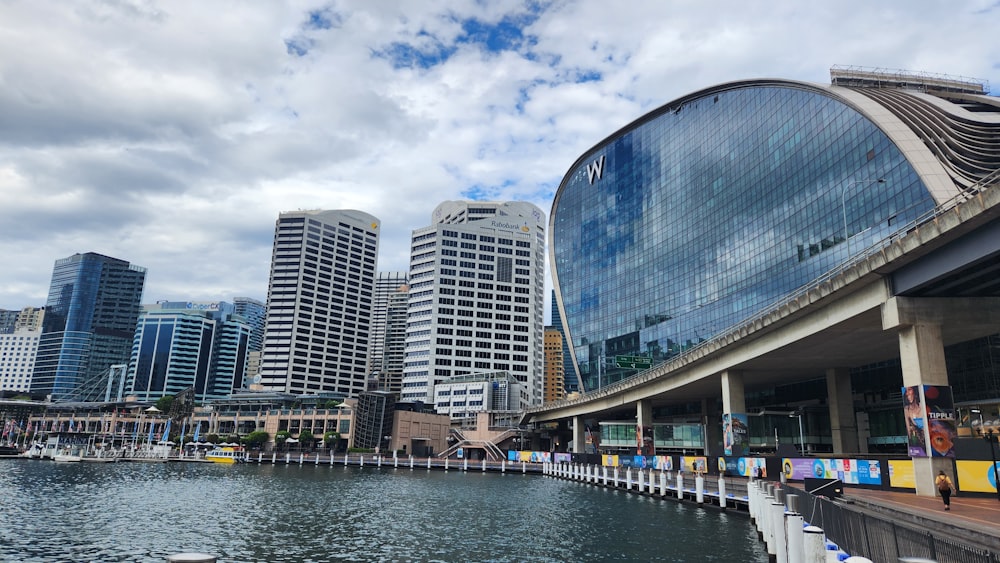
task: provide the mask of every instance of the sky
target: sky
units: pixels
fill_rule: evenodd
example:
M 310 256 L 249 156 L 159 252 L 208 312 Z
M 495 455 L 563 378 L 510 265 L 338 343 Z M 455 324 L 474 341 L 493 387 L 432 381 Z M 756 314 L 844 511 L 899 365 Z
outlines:
M 358 209 L 381 219 L 379 271 L 406 271 L 411 230 L 430 225 L 433 208 L 447 200 L 531 201 L 549 215 L 555 190 L 573 162 L 588 149 L 640 116 L 688 93 L 725 82 L 757 78 L 783 78 L 828 84 L 830 66 L 843 65 L 934 73 L 984 80 L 1000 94 L 1000 2 L 994 0 L 697 1 L 595 1 L 351 0 L 331 2 L 0 0 L 0 309 L 44 306 L 55 260 L 88 251 L 112 256 L 148 268 L 143 301 L 266 299 L 274 224 L 280 212 L 302 209 Z

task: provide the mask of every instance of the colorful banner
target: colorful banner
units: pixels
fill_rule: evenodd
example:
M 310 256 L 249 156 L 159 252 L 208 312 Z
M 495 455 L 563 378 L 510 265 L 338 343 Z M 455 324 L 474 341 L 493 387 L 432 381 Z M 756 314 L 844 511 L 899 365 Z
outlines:
M 606 454 L 602 456 L 602 466 L 614 467 L 619 465 L 619 455 L 610 455 Z
M 932 456 L 955 458 L 954 443 L 957 432 L 956 416 L 951 388 L 947 386 L 936 386 L 926 385 L 923 390 L 925 400 L 928 424 L 929 440 Z
M 718 457 L 718 468 L 720 472 L 732 476 L 754 477 L 767 478 L 765 458 L 744 457 Z M 754 468 L 758 468 L 758 473 L 754 474 Z
M 920 386 L 902 387 L 904 414 L 907 434 L 908 456 L 913 457 L 928 457 L 926 418 L 926 414 Z
M 993 462 L 986 461 L 960 460 L 956 462 L 956 469 L 957 481 L 962 492 L 974 492 L 997 493 L 996 474 Z M 996 462 L 996 470 L 1000 472 L 1000 462 Z
M 549 462 L 552 460 L 552 456 L 551 452 L 541 451 L 528 451 L 508 450 L 507 456 L 507 460 L 511 462 L 529 462 L 534 463 Z
M 723 435 L 725 456 L 738 456 L 745 455 L 748 451 L 749 440 L 748 419 L 746 413 L 725 413 L 723 416 Z
M 707 458 L 703 456 L 682 456 L 680 459 L 680 469 L 683 471 L 687 471 L 697 473 L 707 473 Z
M 888 460 L 889 480 L 890 486 L 896 488 L 905 488 L 916 489 L 913 460 Z
M 644 456 L 652 455 L 654 451 L 653 430 L 653 426 L 637 426 L 637 455 Z
M 553 461 L 556 463 L 570 463 L 572 460 L 572 454 L 568 452 L 557 452 L 553 454 Z
M 815 478 L 838 479 L 846 484 L 881 485 L 881 468 L 879 460 L 829 459 L 791 458 L 782 458 L 782 467 L 785 478 L 789 480 L 803 480 L 807 478 Z

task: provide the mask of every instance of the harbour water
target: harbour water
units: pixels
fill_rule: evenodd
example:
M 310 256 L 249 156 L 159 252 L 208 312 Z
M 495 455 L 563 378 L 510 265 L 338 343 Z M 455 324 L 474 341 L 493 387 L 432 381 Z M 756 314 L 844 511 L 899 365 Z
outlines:
M 533 475 L 344 466 L 162 463 L 71 464 L 9 459 L 0 461 L 0 562 L 164 562 L 171 553 L 200 552 L 216 555 L 221 562 L 420 561 L 556 562 L 567 561 L 758 562 L 768 558 L 745 515 L 723 513 L 598 487 Z

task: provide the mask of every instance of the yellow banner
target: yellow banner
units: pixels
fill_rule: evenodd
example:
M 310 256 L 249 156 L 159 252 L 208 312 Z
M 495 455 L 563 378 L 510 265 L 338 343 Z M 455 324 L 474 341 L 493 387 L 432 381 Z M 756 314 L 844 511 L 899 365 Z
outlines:
M 980 492 L 997 493 L 994 469 L 991 462 L 985 461 L 959 460 L 956 464 L 957 480 L 961 491 L 974 492 Z
M 890 486 L 898 488 L 907 488 L 916 489 L 913 464 L 912 460 L 888 460 Z
M 602 455 L 602 466 L 615 467 L 619 465 L 618 460 L 618 455 Z

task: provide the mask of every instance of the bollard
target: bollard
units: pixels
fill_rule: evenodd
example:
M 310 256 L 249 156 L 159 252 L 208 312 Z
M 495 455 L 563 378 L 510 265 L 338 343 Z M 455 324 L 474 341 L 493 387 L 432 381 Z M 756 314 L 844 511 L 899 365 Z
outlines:
M 608 484 L 608 471 L 607 466 L 602 466 L 602 471 L 603 485 L 606 487 Z
M 344 466 L 346 467 L 348 464 L 348 454 L 349 453 L 345 452 L 344 461 Z
M 614 484 L 615 488 L 619 488 L 619 467 L 615 465 L 613 474 L 614 476 Z
M 641 493 L 643 490 L 645 485 L 644 482 L 644 473 L 640 468 L 637 472 L 637 492 Z
M 431 468 L 431 459 L 429 456 L 426 461 L 427 461 L 427 469 L 430 470 Z
M 272 465 L 276 463 L 276 452 L 272 452 L 272 456 L 271 461 Z
M 770 517 L 771 530 L 774 540 L 774 552 L 777 563 L 788 563 L 787 554 L 787 546 L 785 532 L 785 526 L 784 515 L 785 509 L 784 504 L 777 499 L 772 502 Z
M 263 453 L 261 450 L 258 455 L 258 464 L 261 464 L 262 462 L 263 457 Z
M 500 469 L 501 467 L 501 473 L 504 474 L 506 470 L 506 460 L 501 460 L 501 464 Z M 547 464 L 546 466 L 550 472 L 551 466 Z
M 363 454 L 359 456 L 359 466 L 361 467 L 365 466 L 364 465 L 365 458 Z
M 526 462 L 522 461 L 522 474 L 525 474 L 526 472 Z
M 484 458 L 482 461 L 482 472 L 486 472 L 487 470 L 487 462 L 484 456 Z
M 304 454 L 300 452 L 299 465 L 302 465 L 304 461 Z
M 666 494 L 667 488 L 667 474 L 661 470 L 660 475 L 660 496 L 665 498 Z
M 398 457 L 394 455 L 393 457 L 394 463 L 394 468 L 398 468 Z
M 726 489 L 726 485 L 724 477 L 720 475 L 718 482 L 719 504 L 720 508 L 725 510 L 727 506 Z
M 214 563 L 217 561 L 217 557 L 211 555 L 200 553 L 182 553 L 169 556 L 165 559 L 169 563 Z
M 329 460 L 330 465 L 333 466 L 334 464 L 334 456 L 332 450 L 331 451 L 331 452 Z
M 447 471 L 448 471 L 449 467 L 449 459 L 447 456 L 444 460 L 444 470 Z
M 632 488 L 632 478 L 631 467 L 629 467 L 626 471 L 626 489 L 630 491 Z
M 807 526 L 803 531 L 803 536 L 804 556 L 803 563 L 825 563 L 826 559 L 825 539 L 823 530 L 815 526 Z
M 804 534 L 803 527 L 804 521 L 802 516 L 796 512 L 790 512 L 785 515 L 786 528 L 785 532 L 787 540 L 787 561 L 790 563 L 796 563 L 804 560 Z
M 320 457 L 317 452 L 317 454 L 315 457 L 314 464 L 317 465 L 318 465 L 320 460 Z
M 467 458 L 463 458 L 463 471 L 467 471 L 468 469 L 468 460 Z
M 647 482 L 648 488 L 647 494 L 654 495 L 655 491 L 654 478 L 654 473 L 652 469 L 650 469 Z
M 377 462 L 377 467 L 380 468 L 382 467 L 382 462 L 383 458 L 381 455 L 377 455 L 376 458 Z
M 704 503 L 704 476 L 700 473 L 696 475 L 695 483 L 696 493 L 696 500 L 699 505 Z
M 681 471 L 678 471 L 676 480 L 677 488 L 677 496 L 679 500 L 683 500 L 683 475 Z

